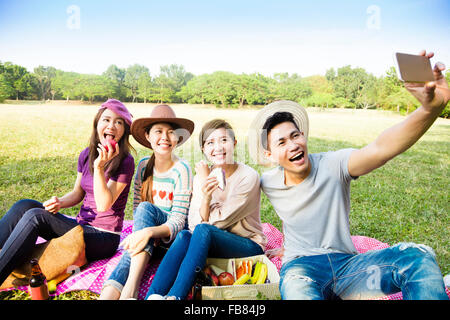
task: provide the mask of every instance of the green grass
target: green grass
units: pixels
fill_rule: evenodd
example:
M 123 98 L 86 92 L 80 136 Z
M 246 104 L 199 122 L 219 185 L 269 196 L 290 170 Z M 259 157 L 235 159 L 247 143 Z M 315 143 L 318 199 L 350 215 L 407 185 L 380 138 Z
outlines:
M 428 132 L 411 148 L 379 169 L 352 182 L 350 219 L 352 234 L 369 236 L 391 244 L 402 241 L 408 241 L 427 244 L 434 249 L 443 274 L 450 273 L 449 233 L 450 227 L 449 179 L 450 175 L 450 120 L 438 119 Z M 99 106 L 76 105 L 60 102 L 49 104 L 0 104 L 1 117 L 0 124 L 0 218 L 14 202 L 22 198 L 30 198 L 43 201 L 54 195 L 62 195 L 71 190 L 75 181 L 78 153 L 88 145 L 93 118 Z M 308 109 L 310 120 L 310 136 L 308 144 L 310 152 L 319 152 L 351 147 L 359 148 L 374 140 L 383 130 L 403 120 L 403 116 L 376 110 Z M 197 125 L 192 138 L 177 151 L 180 156 L 190 162 L 191 166 L 202 158 L 198 145 L 198 132 L 204 123 L 213 118 L 223 118 L 229 121 L 235 129 L 238 141 L 236 155 L 239 161 L 248 163 L 260 173 L 268 170 L 250 163 L 245 143 L 248 127 L 258 110 L 249 108 L 242 110 L 216 109 L 210 106 L 175 105 L 177 116 L 191 118 Z M 262 222 L 269 222 L 281 230 L 281 222 L 263 193 L 261 207 Z M 153 104 L 126 104 L 135 118 L 149 116 Z M 57 299 L 95 299 L 96 295 L 82 291 L 62 295 Z M 0 293 L 0 299 L 26 299 L 28 294 L 13 292 Z M 149 153 L 132 139 L 130 140 L 138 153 L 134 155 L 136 164 L 143 156 Z M 132 219 L 132 193 L 130 193 L 125 218 Z M 63 213 L 75 216 L 79 210 L 77 206 L 69 209 L 64 209 Z

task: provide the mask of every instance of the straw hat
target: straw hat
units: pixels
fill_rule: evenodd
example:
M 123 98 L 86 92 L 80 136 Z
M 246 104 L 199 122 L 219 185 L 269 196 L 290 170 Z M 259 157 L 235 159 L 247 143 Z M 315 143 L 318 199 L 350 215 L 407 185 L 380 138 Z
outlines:
M 269 104 L 259 111 L 250 126 L 248 137 L 248 141 L 249 155 L 258 165 L 269 166 L 272 164 L 264 155 L 264 149 L 261 140 L 261 136 L 263 133 L 263 127 L 267 119 L 275 113 L 278 112 L 291 112 L 298 127 L 304 134 L 306 138 L 308 138 L 309 126 L 309 121 L 307 113 L 304 107 L 295 102 L 287 100 L 280 100 Z
M 164 105 L 158 105 L 154 107 L 150 115 L 150 117 L 144 118 L 135 119 L 132 124 L 131 129 L 131 133 L 137 142 L 146 147 L 152 149 L 152 148 L 148 140 L 146 139 L 145 134 L 147 128 L 156 123 L 161 123 L 161 122 L 173 124 L 176 126 L 176 132 L 179 137 L 179 140 L 177 146 L 178 147 L 188 139 L 192 133 L 194 129 L 194 124 L 191 120 L 182 118 L 177 118 L 173 109 L 170 106 L 162 104 Z

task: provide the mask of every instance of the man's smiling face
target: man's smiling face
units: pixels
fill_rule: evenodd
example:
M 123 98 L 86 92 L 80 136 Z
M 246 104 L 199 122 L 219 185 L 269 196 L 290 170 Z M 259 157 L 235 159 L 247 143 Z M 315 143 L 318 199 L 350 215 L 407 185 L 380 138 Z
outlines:
M 267 150 L 264 151 L 265 155 L 272 161 L 278 164 L 284 168 L 286 184 L 290 181 L 299 183 L 307 177 L 310 171 L 310 164 L 307 151 L 307 141 L 303 133 L 290 121 L 285 121 L 274 126 L 267 135 Z

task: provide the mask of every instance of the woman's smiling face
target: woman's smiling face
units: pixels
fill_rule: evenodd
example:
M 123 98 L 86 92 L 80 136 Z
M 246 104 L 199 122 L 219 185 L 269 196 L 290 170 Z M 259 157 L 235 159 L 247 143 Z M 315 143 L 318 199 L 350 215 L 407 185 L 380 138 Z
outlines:
M 118 115 L 114 112 L 109 109 L 105 109 L 101 116 L 100 116 L 99 120 L 97 124 L 97 133 L 101 144 L 106 144 L 106 139 L 113 139 L 118 143 L 124 134 L 125 130 L 125 121 Z
M 145 134 L 147 139 L 150 143 L 154 152 L 163 155 L 163 154 L 172 153 L 176 146 L 178 142 L 178 137 L 176 133 L 174 128 L 170 124 L 166 123 L 154 123 L 148 133 Z
M 212 163 L 217 166 L 234 163 L 233 156 L 234 150 L 236 142 L 228 132 L 226 128 L 218 128 L 211 132 L 212 133 L 208 136 L 203 145 L 203 152 L 207 159 Z

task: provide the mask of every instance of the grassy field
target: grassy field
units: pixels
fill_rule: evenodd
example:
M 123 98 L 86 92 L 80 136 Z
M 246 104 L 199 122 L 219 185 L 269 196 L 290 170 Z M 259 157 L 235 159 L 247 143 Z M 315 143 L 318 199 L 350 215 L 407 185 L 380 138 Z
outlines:
M 408 241 L 427 244 L 436 251 L 438 262 L 444 275 L 450 273 L 449 233 L 450 229 L 449 173 L 450 169 L 450 120 L 438 119 L 429 131 L 409 150 L 391 161 L 383 167 L 366 176 L 361 177 L 352 184 L 350 221 L 352 234 L 369 236 L 390 244 L 402 241 Z M 0 218 L 13 203 L 22 198 L 30 198 L 43 201 L 54 195 L 62 195 L 70 191 L 75 180 L 78 155 L 88 144 L 93 118 L 99 106 L 67 104 L 62 102 L 44 104 L 0 104 Z M 350 147 L 359 148 L 370 142 L 385 129 L 401 121 L 405 117 L 388 112 L 369 110 L 332 109 L 327 110 L 309 108 L 310 125 L 309 152 L 319 152 Z M 258 109 L 230 110 L 198 105 L 174 105 L 177 116 L 191 118 L 197 125 L 192 138 L 177 151 L 179 155 L 190 162 L 192 166 L 202 158 L 198 145 L 198 132 L 204 123 L 213 118 L 227 119 L 235 129 L 238 141 L 236 153 L 238 160 L 249 164 L 261 173 L 266 169 L 253 164 L 246 151 L 247 129 Z M 269 222 L 281 230 L 281 223 L 264 194 L 261 214 L 263 222 Z M 149 116 L 153 104 L 126 104 L 135 118 Z M 149 153 L 132 138 L 130 139 L 137 152 L 134 156 L 136 162 Z M 131 192 L 126 212 L 126 219 L 132 219 L 132 197 Z M 90 299 L 92 295 L 67 294 L 69 299 Z M 2 293 L 0 299 L 22 299 L 27 297 Z M 64 209 L 63 213 L 76 216 L 78 207 Z

